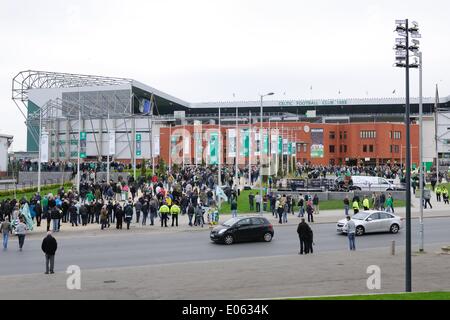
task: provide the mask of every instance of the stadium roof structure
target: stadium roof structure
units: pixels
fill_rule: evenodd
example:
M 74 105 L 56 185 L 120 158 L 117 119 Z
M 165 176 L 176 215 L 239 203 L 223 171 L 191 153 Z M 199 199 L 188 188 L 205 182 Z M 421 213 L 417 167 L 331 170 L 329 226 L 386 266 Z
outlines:
M 20 72 L 12 79 L 12 98 L 26 120 L 30 120 L 30 113 L 28 107 L 29 91 L 38 89 L 64 88 L 67 92 L 77 88 L 88 88 L 102 90 L 111 86 L 119 87 L 124 86 L 131 88 L 134 94 L 141 97 L 154 98 L 158 114 L 169 114 L 175 111 L 183 111 L 192 116 L 196 114 L 209 113 L 220 108 L 225 109 L 238 109 L 249 110 L 260 106 L 260 101 L 226 101 L 190 103 L 132 79 L 127 78 L 111 77 L 42 71 L 29 70 Z M 331 111 L 335 108 L 342 108 L 354 106 L 402 106 L 405 102 L 404 98 L 397 98 L 336 99 L 308 99 L 286 100 L 264 100 L 264 106 L 268 112 L 274 112 L 278 109 L 284 112 L 294 112 L 300 108 L 304 109 L 309 108 L 325 107 Z M 50 109 L 45 112 L 46 117 L 57 116 L 56 109 L 62 110 L 64 115 L 73 115 L 74 113 L 67 110 L 75 108 L 73 101 L 66 103 L 61 98 L 45 102 L 45 108 Z M 87 103 L 87 109 L 92 108 L 91 112 L 84 112 L 82 117 L 90 118 L 94 117 L 101 118 L 106 117 L 105 108 L 94 103 Z M 128 105 L 124 105 L 120 113 L 116 114 L 116 117 L 125 117 L 136 116 L 129 112 L 132 104 L 131 101 Z M 450 107 L 450 96 L 439 98 L 439 103 Z M 425 97 L 422 102 L 432 106 L 435 102 L 435 98 Z M 419 104 L 419 98 L 411 98 L 411 104 Z

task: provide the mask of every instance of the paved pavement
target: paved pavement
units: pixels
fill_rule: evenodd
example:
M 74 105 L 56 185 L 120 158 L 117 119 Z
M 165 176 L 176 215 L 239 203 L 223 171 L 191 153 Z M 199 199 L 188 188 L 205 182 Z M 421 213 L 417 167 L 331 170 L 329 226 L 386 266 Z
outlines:
M 303 296 L 399 292 L 404 290 L 404 253 L 401 248 L 396 255 L 392 256 L 383 248 L 354 251 L 333 251 L 304 256 L 296 254 L 262 257 L 249 257 L 221 260 L 184 262 L 145 266 L 81 270 L 81 290 L 68 290 L 66 286 L 68 275 L 60 271 L 53 275 L 35 274 L 6 276 L 0 277 L 0 299 L 32 299 L 38 297 L 45 300 L 64 299 L 203 299 L 207 300 L 220 299 L 246 299 Z M 437 255 L 438 246 L 433 246 L 428 253 L 413 256 L 413 291 L 427 291 L 450 290 L 450 256 Z M 381 270 L 381 288 L 377 290 L 367 290 L 367 268 L 371 265 L 378 265 Z
M 130 233 L 110 234 L 106 233 L 88 236 L 75 235 L 71 237 L 60 237 L 56 235 L 59 245 L 58 253 L 56 258 L 58 271 L 63 271 L 70 265 L 75 264 L 84 269 L 125 267 L 129 266 L 152 265 L 198 261 L 233 259 L 245 257 L 263 257 L 285 255 L 298 252 L 298 241 L 295 225 L 283 227 L 275 225 L 275 233 L 274 240 L 270 243 L 245 243 L 229 246 L 213 244 L 209 239 L 209 234 L 207 228 L 200 232 L 154 233 Z M 17 240 L 11 241 L 8 252 L 0 252 L 0 269 L 2 275 L 33 273 L 43 268 L 42 262 L 43 258 L 40 248 L 42 238 L 26 239 L 23 253 L 17 251 Z M 341 251 L 347 249 L 347 238 L 336 233 L 335 224 L 318 224 L 313 226 L 315 247 L 318 252 Z M 399 247 L 404 244 L 404 231 L 394 235 L 389 233 L 377 234 L 370 234 L 357 238 L 357 249 L 364 250 L 370 248 L 385 248 L 385 252 L 390 252 L 390 245 L 394 239 Z M 441 243 L 450 243 L 450 218 L 436 218 L 428 220 L 426 225 L 425 240 L 426 245 Z M 414 220 L 412 228 L 413 243 L 417 248 L 418 221 Z
M 112 224 L 110 228 L 103 231 L 100 230 L 100 225 L 96 224 L 89 224 L 85 226 L 72 227 L 70 223 L 62 223 L 61 229 L 58 235 L 59 237 L 72 236 L 75 234 L 93 235 L 108 234 L 118 234 L 127 232 L 140 233 L 165 233 L 191 231 L 199 231 L 203 229 L 199 227 L 190 227 L 188 224 L 188 219 L 187 215 L 179 215 L 179 227 L 171 227 L 171 221 L 168 222 L 169 228 L 161 228 L 159 219 L 155 219 L 155 226 L 136 224 L 134 215 L 130 230 L 126 230 L 126 224 L 124 224 L 124 230 L 115 230 L 115 224 Z M 344 210 L 321 210 L 319 215 L 314 215 L 314 220 L 316 224 L 327 223 L 334 223 L 345 217 Z M 424 209 L 424 214 L 425 222 L 428 218 L 445 217 L 450 217 L 450 205 L 445 205 L 441 204 L 431 209 Z M 46 232 L 46 220 L 43 221 L 40 227 L 36 227 L 28 236 L 30 238 L 41 238 Z M 297 216 L 298 212 L 294 215 L 288 215 L 288 223 L 281 226 L 297 225 L 301 220 Z M 271 213 L 265 213 L 264 216 L 275 225 L 279 225 L 278 218 L 273 217 Z M 413 207 L 411 211 L 412 218 L 416 219 L 420 217 L 419 208 Z M 405 218 L 405 208 L 395 208 L 395 213 Z M 219 222 L 223 223 L 232 216 L 228 214 L 221 214 Z M 206 224 L 204 228 L 210 228 Z M 249 213 L 238 213 L 241 214 L 251 214 Z M 258 213 L 252 213 L 257 215 Z

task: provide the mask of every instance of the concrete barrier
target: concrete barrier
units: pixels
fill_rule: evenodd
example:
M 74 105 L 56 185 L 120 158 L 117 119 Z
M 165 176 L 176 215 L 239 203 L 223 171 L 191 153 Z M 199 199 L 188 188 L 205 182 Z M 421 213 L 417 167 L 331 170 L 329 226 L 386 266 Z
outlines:
M 67 182 L 71 180 L 72 174 L 71 172 L 41 172 L 41 185 L 50 184 L 58 184 L 62 181 Z M 36 186 L 38 183 L 38 172 L 23 172 L 19 172 L 18 183 L 27 185 Z

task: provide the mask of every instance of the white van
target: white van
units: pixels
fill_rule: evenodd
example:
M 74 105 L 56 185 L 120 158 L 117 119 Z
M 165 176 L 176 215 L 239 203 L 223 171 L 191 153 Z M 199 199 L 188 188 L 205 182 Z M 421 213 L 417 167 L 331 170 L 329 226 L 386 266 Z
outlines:
M 353 188 L 357 190 L 368 191 L 391 191 L 395 190 L 395 185 L 386 179 L 381 177 L 371 176 L 353 176 L 351 177 L 353 184 Z

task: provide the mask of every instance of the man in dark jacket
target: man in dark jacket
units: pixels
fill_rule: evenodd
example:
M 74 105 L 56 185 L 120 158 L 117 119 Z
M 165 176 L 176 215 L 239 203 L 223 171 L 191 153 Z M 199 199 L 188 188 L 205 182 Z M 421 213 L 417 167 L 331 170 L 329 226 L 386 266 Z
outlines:
M 123 217 L 123 211 L 122 206 L 118 203 L 117 202 L 114 206 L 114 212 L 116 220 L 116 229 L 122 229 Z
M 299 254 L 303 255 L 303 253 L 308 254 L 310 251 L 311 246 L 312 248 L 312 241 L 311 239 L 312 231 L 309 225 L 306 223 L 304 218 L 301 218 L 301 221 L 298 226 L 297 230 L 298 236 L 299 234 L 300 246 L 300 250 Z
M 131 201 L 131 199 L 126 206 L 125 204 L 124 211 L 124 219 L 127 225 L 127 230 L 129 230 L 131 221 L 132 221 L 133 211 L 133 205 Z
M 45 255 L 46 261 L 46 270 L 45 274 L 53 274 L 54 272 L 54 259 L 57 248 L 57 243 L 56 239 L 52 236 L 50 231 L 46 233 L 48 235 L 44 238 L 42 243 L 41 248 Z

